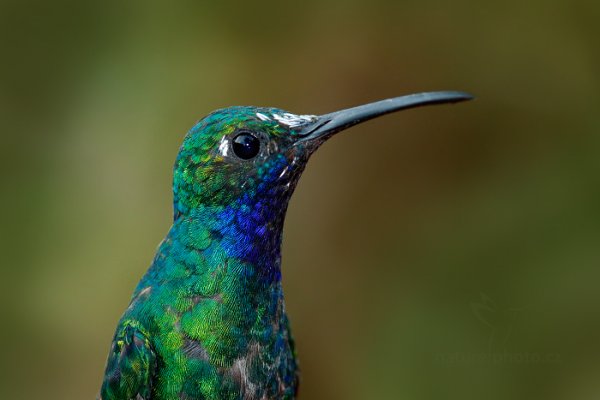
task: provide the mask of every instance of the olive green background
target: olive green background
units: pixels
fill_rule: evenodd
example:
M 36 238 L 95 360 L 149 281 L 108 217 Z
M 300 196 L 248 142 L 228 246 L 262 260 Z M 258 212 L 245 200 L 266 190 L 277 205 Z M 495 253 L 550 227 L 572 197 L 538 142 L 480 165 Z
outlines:
M 363 124 L 332 139 L 313 157 L 292 200 L 286 222 L 283 274 L 288 308 L 301 357 L 301 399 L 507 399 L 584 400 L 600 398 L 600 6 L 597 1 L 538 0 L 522 1 L 306 1 L 300 2 L 2 1 L 0 8 L 1 73 L 0 90 L 1 159 L 0 399 L 95 399 L 114 327 L 171 222 L 171 167 L 183 136 L 196 120 L 216 108 L 246 104 L 282 107 L 296 113 L 320 113 L 411 92 L 448 89 L 466 90 L 478 96 L 475 102 L 407 111 Z

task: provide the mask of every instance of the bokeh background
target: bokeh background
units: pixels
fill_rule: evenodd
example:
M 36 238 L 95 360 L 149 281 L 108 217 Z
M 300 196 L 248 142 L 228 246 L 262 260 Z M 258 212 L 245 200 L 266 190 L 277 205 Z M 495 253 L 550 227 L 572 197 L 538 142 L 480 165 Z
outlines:
M 276 106 L 300 113 L 321 113 L 410 92 L 452 89 L 471 91 L 478 100 L 465 104 L 406 111 L 361 125 L 331 140 L 313 157 L 291 203 L 285 227 L 284 276 L 287 302 L 303 368 L 301 399 L 555 399 L 584 400 L 600 398 L 600 45 L 600 3 L 582 0 L 477 1 L 392 0 L 279 2 L 43 1 L 2 0 L 0 7 L 1 56 L 0 71 L 1 162 L 0 395 L 2 399 L 95 399 L 115 324 L 171 222 L 171 168 L 182 137 L 198 118 L 219 107 L 246 104 Z

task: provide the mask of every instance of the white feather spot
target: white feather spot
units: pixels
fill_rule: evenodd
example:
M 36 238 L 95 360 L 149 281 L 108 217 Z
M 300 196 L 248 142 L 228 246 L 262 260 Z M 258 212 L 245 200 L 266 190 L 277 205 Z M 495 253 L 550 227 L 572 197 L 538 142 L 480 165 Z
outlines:
M 288 167 L 286 166 L 282 171 L 279 176 L 279 180 L 280 179 L 288 172 Z
M 222 138 L 219 147 L 219 151 L 222 156 L 227 157 L 229 148 L 229 142 L 224 138 L 226 137 Z
M 317 118 L 313 115 L 297 115 L 289 113 L 284 113 L 283 115 L 273 114 L 273 118 L 281 124 L 285 125 L 292 128 L 300 126 L 313 121 Z
M 263 121 L 269 121 L 270 119 L 269 117 L 264 114 L 260 113 L 256 113 L 256 116 Z

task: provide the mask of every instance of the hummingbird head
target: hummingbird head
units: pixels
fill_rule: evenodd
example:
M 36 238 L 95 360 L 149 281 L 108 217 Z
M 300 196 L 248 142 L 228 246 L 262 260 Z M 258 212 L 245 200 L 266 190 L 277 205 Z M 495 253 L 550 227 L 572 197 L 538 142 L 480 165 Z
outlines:
M 281 221 L 290 197 L 311 154 L 327 139 L 336 133 L 359 123 L 387 113 L 428 104 L 455 102 L 471 99 L 470 95 L 459 92 L 432 92 L 393 98 L 319 116 L 294 114 L 275 108 L 247 107 L 233 107 L 215 111 L 201 120 L 188 132 L 178 154 L 174 169 L 174 193 L 175 217 L 188 214 L 195 209 L 208 206 L 257 208 L 258 217 L 266 222 L 276 216 Z
M 246 107 L 231 107 L 213 112 L 198 122 L 188 133 L 181 147 L 175 164 L 174 177 L 175 213 L 186 214 L 197 207 L 208 206 L 250 205 L 260 201 L 263 207 L 282 207 L 287 203 L 310 154 L 316 148 L 310 143 L 298 143 L 300 128 L 315 121 L 317 116 L 295 115 L 276 108 Z

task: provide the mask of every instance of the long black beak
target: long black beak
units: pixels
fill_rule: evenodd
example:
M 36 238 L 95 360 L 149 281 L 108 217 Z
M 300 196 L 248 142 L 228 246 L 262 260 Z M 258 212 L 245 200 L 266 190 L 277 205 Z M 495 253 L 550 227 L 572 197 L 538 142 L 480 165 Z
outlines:
M 379 101 L 319 116 L 315 121 L 307 125 L 303 126 L 298 135 L 302 137 L 299 141 L 318 139 L 319 143 L 334 134 L 355 125 L 386 114 L 406 109 L 435 104 L 454 103 L 473 99 L 473 96 L 467 93 L 455 91 L 441 91 L 439 92 L 430 92 L 408 95 Z

